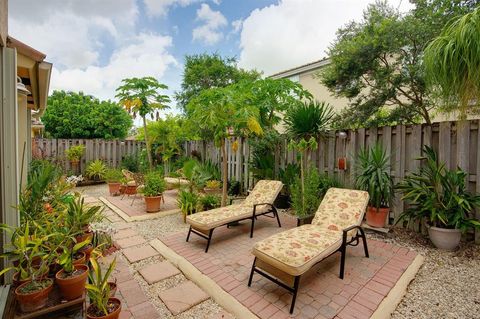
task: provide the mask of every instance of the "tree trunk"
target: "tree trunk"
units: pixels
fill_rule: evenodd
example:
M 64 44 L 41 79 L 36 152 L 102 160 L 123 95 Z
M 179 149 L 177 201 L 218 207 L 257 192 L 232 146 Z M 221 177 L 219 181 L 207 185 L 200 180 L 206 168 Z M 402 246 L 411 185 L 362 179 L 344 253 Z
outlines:
M 152 169 L 153 169 L 153 162 L 151 153 L 150 144 L 148 137 L 146 121 L 146 119 L 144 115 L 142 118 L 143 119 L 144 137 L 146 145 L 147 156 L 149 163 L 149 168 Z
M 222 159 L 222 184 L 223 182 L 222 189 L 222 194 L 221 205 L 222 207 L 226 206 L 227 197 L 228 183 L 228 167 L 226 150 L 225 139 L 222 139 L 221 145 Z

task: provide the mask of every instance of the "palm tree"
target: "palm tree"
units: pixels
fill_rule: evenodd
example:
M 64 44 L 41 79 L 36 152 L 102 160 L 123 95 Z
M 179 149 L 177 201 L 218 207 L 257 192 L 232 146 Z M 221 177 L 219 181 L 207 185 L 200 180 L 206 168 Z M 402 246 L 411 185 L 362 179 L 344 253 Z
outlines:
M 155 78 L 151 77 L 135 78 L 122 79 L 122 85 L 116 89 L 117 94 L 116 96 L 129 112 L 133 112 L 134 118 L 138 112 L 143 121 L 144 136 L 150 169 L 153 169 L 153 163 L 149 138 L 148 137 L 146 118 L 147 115 L 152 115 L 157 110 L 162 110 L 170 107 L 165 103 L 170 103 L 170 98 L 166 95 L 160 94 L 158 90 L 163 90 L 168 89 L 168 86 L 157 81 Z
M 475 10 L 459 18 L 445 27 L 440 36 L 433 40 L 424 51 L 424 62 L 426 70 L 427 80 L 433 85 L 438 87 L 445 102 L 445 106 L 447 110 L 454 110 L 459 109 L 461 119 L 465 119 L 467 110 L 473 104 L 477 105 L 480 98 L 480 9 L 478 6 Z

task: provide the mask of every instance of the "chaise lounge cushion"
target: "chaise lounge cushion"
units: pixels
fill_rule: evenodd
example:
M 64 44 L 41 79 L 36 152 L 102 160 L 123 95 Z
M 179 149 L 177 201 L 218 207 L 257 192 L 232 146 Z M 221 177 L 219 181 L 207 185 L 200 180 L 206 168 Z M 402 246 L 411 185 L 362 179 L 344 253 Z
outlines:
M 280 181 L 270 180 L 260 180 L 255 186 L 248 196 L 242 203 L 219 208 L 197 213 L 187 216 L 187 221 L 193 228 L 206 231 L 212 229 L 230 222 L 236 221 L 245 218 L 251 217 L 253 213 L 253 207 L 257 204 L 273 204 L 283 185 Z M 256 214 L 264 213 L 269 207 L 266 205 L 261 205 L 256 208 Z
M 327 192 L 318 209 L 311 225 L 305 225 L 276 234 L 256 243 L 252 252 L 256 257 L 282 271 L 293 276 L 301 275 L 317 263 L 337 250 L 342 244 L 343 229 L 356 225 L 360 225 L 368 202 L 368 192 L 334 188 L 330 188 Z M 356 231 L 348 235 L 354 236 Z
M 342 240 L 341 234 L 337 232 L 332 232 L 326 231 L 320 227 L 313 225 L 303 225 L 298 227 L 279 233 L 259 242 L 254 246 L 253 253 L 255 256 L 269 264 L 293 276 L 301 275 L 313 266 L 317 262 L 323 259 L 335 251 L 341 246 Z

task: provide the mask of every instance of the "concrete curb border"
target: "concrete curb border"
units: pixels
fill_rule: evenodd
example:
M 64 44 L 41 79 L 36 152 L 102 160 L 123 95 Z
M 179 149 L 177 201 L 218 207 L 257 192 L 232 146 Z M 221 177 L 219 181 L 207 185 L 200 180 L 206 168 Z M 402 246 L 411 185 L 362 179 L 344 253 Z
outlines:
M 182 211 L 179 209 L 174 209 L 166 211 L 162 211 L 157 213 L 150 213 L 144 215 L 131 217 L 125 213 L 119 208 L 105 198 L 103 197 L 99 197 L 99 200 L 105 204 L 107 206 L 114 212 L 124 220 L 127 222 L 131 222 L 149 220 L 179 213 Z
M 181 271 L 182 271 L 185 276 L 196 284 L 209 295 L 221 306 L 227 311 L 233 314 L 236 318 L 243 319 L 259 319 L 252 312 L 233 297 L 222 289 L 217 283 L 207 276 L 202 273 L 183 257 L 174 252 L 174 251 L 158 239 L 154 239 L 149 244 Z
M 379 319 L 390 318 L 392 314 L 395 310 L 405 294 L 410 283 L 415 277 L 418 271 L 423 264 L 425 258 L 421 255 L 417 255 L 413 261 L 404 272 L 393 288 L 390 291 L 386 297 L 382 301 L 373 314 L 372 313 L 371 319 Z

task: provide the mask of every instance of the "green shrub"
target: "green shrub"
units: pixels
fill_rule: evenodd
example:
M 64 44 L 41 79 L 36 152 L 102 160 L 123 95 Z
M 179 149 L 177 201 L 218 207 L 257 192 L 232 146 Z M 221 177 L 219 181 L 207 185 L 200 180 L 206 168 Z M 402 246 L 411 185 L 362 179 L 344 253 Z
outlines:
M 83 145 L 77 145 L 71 147 L 65 151 L 65 154 L 69 161 L 79 161 L 80 159 L 83 155 L 85 150 L 85 146 Z
M 199 198 L 198 209 L 198 211 L 203 211 L 210 210 L 215 208 L 220 207 L 221 200 L 220 196 L 208 194 L 203 196 Z
M 132 172 L 139 172 L 139 157 L 136 155 L 131 155 L 131 154 L 123 157 L 121 161 L 121 167 L 128 170 Z
M 199 170 L 201 175 L 210 177 L 207 179 L 215 180 L 221 180 L 221 174 L 220 169 L 218 164 L 214 163 L 210 160 L 206 160 L 205 162 L 201 163 L 199 162 L 198 166 L 198 170 Z
M 162 194 L 165 190 L 166 188 L 166 183 L 163 177 L 163 175 L 157 172 L 151 172 L 145 175 L 144 187 L 142 191 L 144 195 L 148 197 L 152 196 L 158 196 Z
M 120 182 L 124 177 L 121 170 L 119 169 L 112 168 L 108 168 L 105 173 L 105 178 L 107 182 L 116 183 Z
M 284 189 L 283 187 L 284 192 L 288 195 L 291 193 L 290 188 L 293 184 L 296 178 L 296 177 L 300 175 L 300 166 L 296 164 L 290 163 L 286 165 L 284 169 L 280 168 L 279 173 L 279 179 L 284 185 Z
M 183 214 L 184 223 L 186 220 L 186 216 L 195 213 L 198 205 L 199 199 L 198 193 L 192 192 L 188 191 L 190 190 L 184 189 L 179 192 L 177 200 L 178 205 L 181 210 Z
M 85 174 L 88 178 L 96 180 L 101 180 L 105 179 L 107 168 L 105 164 L 102 160 L 97 160 L 90 162 L 87 166 L 86 171 L 85 169 Z
M 295 181 L 291 188 L 291 203 L 296 215 L 299 217 L 307 217 L 313 215 L 317 210 L 322 198 L 320 196 L 320 188 L 321 178 L 319 174 L 317 169 L 312 167 L 305 172 L 305 177 L 304 183 L 305 187 L 303 193 L 302 190 L 301 181 L 299 177 L 295 178 Z

